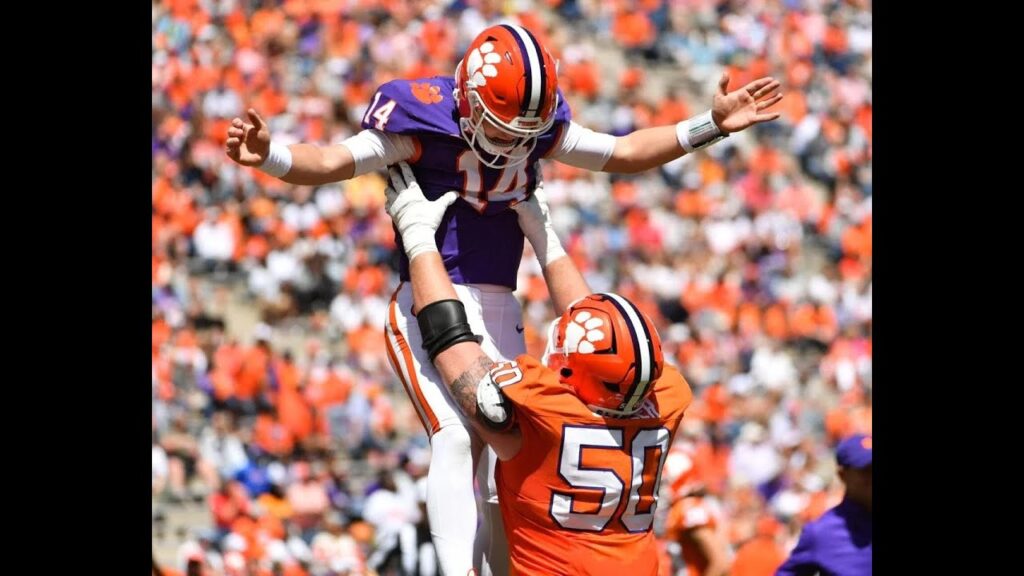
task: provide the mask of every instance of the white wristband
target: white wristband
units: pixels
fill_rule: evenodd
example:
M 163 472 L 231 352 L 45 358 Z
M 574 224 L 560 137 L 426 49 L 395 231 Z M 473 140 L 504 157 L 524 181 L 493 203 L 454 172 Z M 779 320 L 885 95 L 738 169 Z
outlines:
M 727 134 L 723 134 L 712 118 L 711 109 L 703 113 L 678 123 L 676 129 L 678 142 L 687 153 L 706 147 L 728 136 Z
M 258 168 L 262 171 L 274 177 L 281 178 L 290 171 L 292 164 L 292 154 L 288 146 L 271 141 L 268 156 Z

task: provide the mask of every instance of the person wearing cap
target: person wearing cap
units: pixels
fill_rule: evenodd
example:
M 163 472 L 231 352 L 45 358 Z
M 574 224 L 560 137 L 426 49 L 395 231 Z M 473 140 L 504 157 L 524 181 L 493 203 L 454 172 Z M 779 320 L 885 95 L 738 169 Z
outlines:
M 841 441 L 836 450 L 838 474 L 846 486 L 846 492 L 842 502 L 828 511 L 819 519 L 804 526 L 798 542 L 788 559 L 776 572 L 776 576 L 808 576 L 818 573 L 839 576 L 859 576 L 872 574 L 871 540 L 872 536 L 871 487 L 872 439 L 870 435 L 856 434 Z

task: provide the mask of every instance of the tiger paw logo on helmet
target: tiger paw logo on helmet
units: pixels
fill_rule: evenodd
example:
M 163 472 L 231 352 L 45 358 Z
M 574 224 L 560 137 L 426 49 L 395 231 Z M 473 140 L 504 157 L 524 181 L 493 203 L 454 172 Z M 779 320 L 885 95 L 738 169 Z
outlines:
M 607 326 L 601 318 L 593 317 L 589 311 L 584 310 L 577 313 L 566 326 L 565 333 L 565 349 L 567 353 L 591 354 L 595 352 L 595 347 L 594 343 L 602 341 L 606 338 L 605 332 L 599 328 Z
M 613 293 L 592 294 L 573 303 L 560 319 L 555 335 L 554 350 L 562 353 L 548 355 L 548 367 L 558 373 L 559 381 L 572 387 L 579 398 L 592 410 L 605 416 L 618 417 L 629 417 L 635 414 L 650 415 L 651 411 L 645 409 L 645 402 L 655 388 L 650 384 L 660 377 L 664 363 L 660 339 L 649 317 L 629 300 Z
M 456 68 L 453 95 L 457 105 L 460 131 L 481 164 L 489 168 L 504 169 L 526 162 L 537 145 L 538 139 L 554 125 L 559 104 L 557 67 L 552 57 L 529 31 L 518 25 L 500 24 L 485 28 L 472 42 Z M 486 135 L 485 124 L 492 128 L 492 136 Z M 494 130 L 504 134 L 495 138 Z
M 478 86 L 485 86 L 487 82 L 486 77 L 495 78 L 498 74 L 498 70 L 494 65 L 501 62 L 501 56 L 494 51 L 494 44 L 491 42 L 485 42 L 478 48 L 473 50 L 469 55 L 466 63 L 469 76 L 474 83 Z

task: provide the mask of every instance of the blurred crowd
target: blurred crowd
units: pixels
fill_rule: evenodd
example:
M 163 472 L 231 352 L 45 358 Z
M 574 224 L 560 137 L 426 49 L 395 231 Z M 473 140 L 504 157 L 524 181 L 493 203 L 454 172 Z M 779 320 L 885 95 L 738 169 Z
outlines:
M 434 574 L 422 499 L 430 445 L 386 359 L 382 330 L 386 302 L 398 283 L 394 237 L 379 173 L 317 188 L 291 186 L 230 161 L 224 153 L 227 124 L 252 105 L 267 119 L 276 142 L 337 143 L 354 134 L 376 86 L 391 79 L 448 75 L 476 32 L 506 18 L 530 28 L 560 62 L 560 84 L 579 124 L 614 134 L 679 121 L 708 108 L 718 74 L 727 69 L 732 88 L 769 74 L 783 81 L 782 119 L 735 135 L 704 151 L 636 176 L 593 173 L 550 162 L 543 167 L 556 230 L 594 290 L 614 290 L 636 301 L 658 324 L 668 361 L 680 367 L 696 394 L 677 441 L 691 446 L 721 533 L 733 553 L 760 536 L 785 554 L 803 525 L 839 500 L 830 450 L 843 435 L 871 430 L 872 213 L 871 204 L 871 2 L 864 0 L 576 0 L 510 1 L 297 0 L 157 0 L 152 3 L 152 339 L 154 544 L 170 539 L 167 523 L 178 507 L 201 503 L 209 513 L 186 533 L 164 573 L 223 575 Z M 543 328 L 554 316 L 538 264 L 528 246 L 518 279 L 529 352 L 540 355 Z M 238 315 L 255 317 L 252 329 L 236 329 Z

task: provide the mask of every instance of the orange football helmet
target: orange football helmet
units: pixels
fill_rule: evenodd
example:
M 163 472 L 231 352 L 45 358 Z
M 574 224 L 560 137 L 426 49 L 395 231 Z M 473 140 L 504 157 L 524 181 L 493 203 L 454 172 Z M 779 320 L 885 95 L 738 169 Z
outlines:
M 650 319 L 630 301 L 614 293 L 599 293 L 590 295 L 572 304 L 552 328 L 552 333 L 544 360 L 548 367 L 559 373 L 560 381 L 571 386 L 589 408 L 600 414 L 617 417 L 629 416 L 638 410 L 653 390 L 652 382 L 660 377 L 665 363 L 660 338 Z
M 454 97 L 457 104 L 462 133 L 481 162 L 492 169 L 514 166 L 525 161 L 536 145 L 537 138 L 553 125 L 558 102 L 557 73 L 555 61 L 528 30 L 518 25 L 502 24 L 487 28 L 477 36 L 456 68 Z M 488 136 L 487 131 L 500 135 L 500 141 Z

